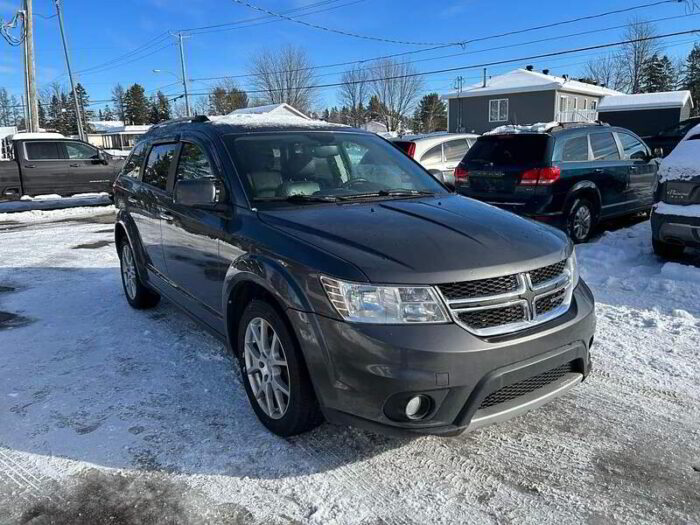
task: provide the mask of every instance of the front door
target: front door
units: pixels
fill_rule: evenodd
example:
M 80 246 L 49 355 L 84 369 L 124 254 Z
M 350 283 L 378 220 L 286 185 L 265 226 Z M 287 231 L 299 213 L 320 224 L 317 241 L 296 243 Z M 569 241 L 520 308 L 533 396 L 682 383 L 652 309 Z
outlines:
M 589 137 L 592 156 L 591 171 L 591 179 L 595 182 L 601 193 L 601 216 L 610 217 L 627 213 L 634 203 L 634 199 L 629 193 L 629 175 L 628 162 L 623 159 L 612 131 L 592 132 Z
M 647 147 L 642 142 L 632 135 L 627 133 L 618 132 L 618 136 L 623 152 L 623 156 L 628 163 L 629 177 L 629 189 L 631 198 L 635 199 L 635 207 L 641 209 L 650 207 L 653 203 L 654 192 L 656 191 L 658 165 L 656 160 L 652 159 Z
M 174 199 L 162 224 L 163 247 L 168 277 L 196 308 L 202 318 L 217 328 L 222 314 L 222 290 L 224 279 L 228 266 L 219 253 L 219 241 L 225 225 L 225 212 L 190 207 L 180 204 Z M 181 181 L 208 178 L 221 178 L 211 154 L 202 142 L 187 139 L 182 145 L 174 179 L 174 185 Z
M 168 183 L 178 147 L 178 143 L 165 143 L 163 144 L 154 144 L 151 148 L 146 161 L 140 184 L 136 185 L 134 193 L 128 197 L 128 206 L 132 217 L 136 224 L 146 259 L 147 268 L 161 278 L 167 275 L 165 259 L 163 253 L 161 224 L 162 218 L 172 203 L 172 195 L 168 188 Z
M 105 163 L 100 157 L 99 152 L 96 147 L 80 142 L 64 142 L 67 157 L 72 175 L 74 187 L 73 193 L 90 192 L 99 192 L 108 191 L 114 181 L 114 168 Z

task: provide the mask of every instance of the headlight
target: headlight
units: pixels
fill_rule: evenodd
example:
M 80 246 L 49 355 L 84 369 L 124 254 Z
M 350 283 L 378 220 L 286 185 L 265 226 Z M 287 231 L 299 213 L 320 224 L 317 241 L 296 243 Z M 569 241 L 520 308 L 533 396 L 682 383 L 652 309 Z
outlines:
M 398 287 L 376 286 L 360 283 L 346 282 L 321 276 L 321 282 L 330 301 L 340 316 L 347 321 L 361 323 L 388 324 L 440 323 L 448 321 L 448 317 L 434 289 L 430 287 Z
M 567 262 L 567 264 L 570 274 L 572 277 L 573 288 L 577 287 L 579 280 L 579 271 L 575 249 L 575 247 Z

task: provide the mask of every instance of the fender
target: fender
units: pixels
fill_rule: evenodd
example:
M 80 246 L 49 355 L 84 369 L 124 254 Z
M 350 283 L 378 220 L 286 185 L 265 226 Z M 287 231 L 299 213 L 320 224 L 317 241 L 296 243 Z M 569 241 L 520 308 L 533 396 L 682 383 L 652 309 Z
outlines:
M 146 268 L 146 259 L 137 229 L 130 215 L 119 209 L 116 216 L 115 223 L 115 244 L 118 250 L 119 248 L 117 244 L 117 226 L 121 226 L 125 233 L 134 253 L 140 275 L 147 279 L 148 274 Z
M 565 197 L 563 210 L 566 211 L 569 206 L 579 193 L 584 190 L 588 191 L 592 191 L 596 194 L 598 207 L 598 212 L 600 215 L 600 208 L 602 204 L 602 197 L 599 189 L 595 183 L 589 180 L 584 180 L 579 182 L 578 182 L 569 189 Z

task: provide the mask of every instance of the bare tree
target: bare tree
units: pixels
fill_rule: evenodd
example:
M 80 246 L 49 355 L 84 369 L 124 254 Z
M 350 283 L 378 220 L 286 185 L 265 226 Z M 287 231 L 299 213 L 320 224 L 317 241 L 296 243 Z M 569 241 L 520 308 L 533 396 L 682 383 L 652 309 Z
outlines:
M 341 78 L 341 84 L 339 92 L 339 98 L 342 105 L 348 107 L 350 111 L 350 119 L 353 126 L 358 127 L 364 123 L 365 119 L 365 110 L 364 105 L 368 97 L 370 75 L 368 70 L 358 65 L 344 72 Z
M 411 64 L 390 59 L 382 59 L 375 62 L 372 67 L 371 84 L 372 93 L 379 99 L 379 115 L 389 131 L 397 131 L 409 113 L 423 87 L 423 78 L 416 74 L 416 70 Z
M 629 84 L 629 80 L 627 72 L 622 63 L 621 55 L 612 53 L 604 57 L 591 60 L 586 64 L 586 78 L 590 78 L 600 85 L 604 85 L 609 88 L 621 91 L 627 91 Z
M 644 65 L 655 53 L 659 52 L 659 47 L 657 41 L 648 39 L 658 34 L 655 26 L 648 22 L 634 17 L 628 24 L 623 34 L 623 40 L 637 40 L 623 45 L 620 52 L 620 64 L 628 77 L 628 91 L 632 93 L 639 93 L 641 90 L 642 70 Z
M 277 51 L 265 50 L 254 56 L 251 64 L 250 71 L 253 76 L 253 84 L 256 90 L 262 91 L 262 97 L 267 104 L 286 103 L 303 112 L 309 112 L 314 104 L 317 90 L 314 86 L 315 80 L 311 61 L 307 53 L 303 48 L 290 45 L 286 45 Z

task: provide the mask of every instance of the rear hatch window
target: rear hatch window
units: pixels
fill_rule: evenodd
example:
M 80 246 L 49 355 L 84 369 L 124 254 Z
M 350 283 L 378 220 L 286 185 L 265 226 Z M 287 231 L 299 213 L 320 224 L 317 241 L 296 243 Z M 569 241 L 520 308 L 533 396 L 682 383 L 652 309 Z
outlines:
M 484 192 L 512 193 L 520 181 L 523 172 L 531 168 L 546 165 L 549 159 L 549 152 L 550 136 L 545 134 L 513 134 L 509 135 L 488 135 L 480 137 L 467 153 L 463 162 L 469 173 L 469 182 L 472 190 Z

